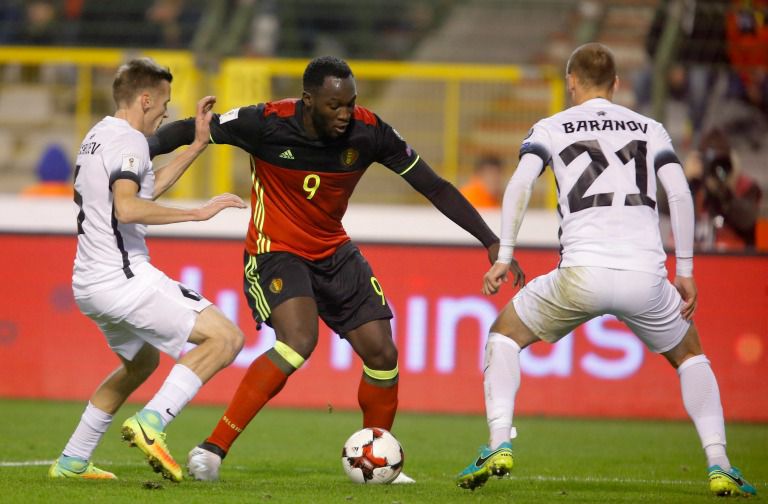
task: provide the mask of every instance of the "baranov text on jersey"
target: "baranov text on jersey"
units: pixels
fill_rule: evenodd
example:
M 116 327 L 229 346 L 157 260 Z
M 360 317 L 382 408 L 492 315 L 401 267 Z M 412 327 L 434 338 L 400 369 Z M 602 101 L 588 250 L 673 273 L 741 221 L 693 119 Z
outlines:
M 648 130 L 648 124 L 634 121 L 625 121 L 606 119 L 600 120 L 582 120 L 574 122 L 566 122 L 562 124 L 563 129 L 565 133 L 576 133 L 584 131 L 635 131 L 639 130 L 646 134 Z

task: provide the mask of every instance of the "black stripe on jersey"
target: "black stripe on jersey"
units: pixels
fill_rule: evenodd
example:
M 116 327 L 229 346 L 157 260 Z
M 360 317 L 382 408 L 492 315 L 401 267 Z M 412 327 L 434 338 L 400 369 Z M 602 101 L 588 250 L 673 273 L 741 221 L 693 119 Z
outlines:
M 135 276 L 130 268 L 130 263 L 127 252 L 124 246 L 123 238 L 118 228 L 118 221 L 116 217 L 114 204 L 113 203 L 111 217 L 112 228 L 116 239 L 116 243 L 122 257 L 124 275 L 125 273 L 127 280 Z
M 113 184 L 116 180 L 125 179 L 134 181 L 140 188 L 141 185 L 140 180 L 137 174 L 133 172 L 121 170 L 111 173 L 109 181 L 109 185 L 110 191 Z
M 77 230 L 78 234 L 84 234 L 83 224 L 85 217 L 83 206 L 82 196 L 78 190 L 74 188 L 74 202 L 78 205 L 79 211 L 77 217 Z M 82 165 L 76 165 L 74 173 L 74 181 L 76 181 L 80 170 Z
M 539 144 L 525 142 L 521 147 L 518 159 L 522 158 L 526 154 L 533 154 L 539 157 L 542 161 L 545 167 L 550 164 L 551 156 L 545 147 Z
M 660 168 L 668 164 L 674 163 L 681 164 L 678 158 L 674 152 L 667 150 L 668 151 L 663 151 L 657 154 L 654 160 L 654 168 L 655 172 L 658 172 Z

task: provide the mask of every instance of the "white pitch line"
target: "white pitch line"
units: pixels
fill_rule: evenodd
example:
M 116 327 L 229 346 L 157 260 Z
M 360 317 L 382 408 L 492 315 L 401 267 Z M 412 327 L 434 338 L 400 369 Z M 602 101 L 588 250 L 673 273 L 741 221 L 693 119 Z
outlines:
M 0 467 L 14 467 L 37 466 L 47 466 L 53 464 L 55 460 L 33 460 L 29 461 L 0 461 Z M 128 466 L 141 466 L 146 464 L 135 462 L 120 462 L 119 465 Z M 106 466 L 117 465 L 117 463 L 110 461 L 99 461 L 98 466 Z
M 632 484 L 650 484 L 673 485 L 699 485 L 708 483 L 706 476 L 702 476 L 701 480 L 672 480 L 664 479 L 660 480 L 610 477 L 582 477 L 560 476 L 550 476 L 538 475 L 529 477 L 508 475 L 506 478 L 517 481 L 565 482 L 582 483 L 609 483 Z M 752 481 L 753 485 L 758 484 L 764 486 L 768 483 L 764 481 Z
M 703 477 L 701 481 L 687 480 L 663 480 L 641 479 L 629 478 L 607 477 L 582 477 L 560 476 L 547 476 L 541 475 L 525 477 L 523 476 L 511 476 L 510 474 L 509 479 L 519 481 L 538 481 L 549 482 L 602 483 L 642 484 L 681 485 L 679 484 L 692 485 L 699 485 L 707 479 Z
M 34 460 L 30 461 L 0 461 L 0 467 L 12 467 L 35 466 L 45 466 L 53 464 L 54 460 Z

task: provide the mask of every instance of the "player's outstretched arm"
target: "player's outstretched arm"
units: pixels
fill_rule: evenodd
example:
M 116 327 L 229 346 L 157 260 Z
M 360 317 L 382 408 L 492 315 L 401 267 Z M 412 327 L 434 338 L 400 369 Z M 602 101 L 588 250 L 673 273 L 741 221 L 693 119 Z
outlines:
M 115 209 L 115 217 L 120 223 L 161 224 L 192 221 L 201 221 L 209 219 L 225 208 L 248 208 L 242 199 L 235 195 L 229 194 L 223 194 L 215 197 L 199 208 L 178 208 L 162 205 L 150 200 L 143 199 L 138 196 L 139 187 L 133 180 L 122 179 L 114 182 L 112 187 Z
M 208 220 L 226 208 L 238 208 L 243 209 L 248 208 L 244 201 L 238 196 L 228 193 L 224 193 L 214 197 L 201 207 L 197 209 L 199 218 L 195 220 Z
M 215 96 L 207 96 L 198 101 L 194 127 L 194 139 L 187 150 L 181 153 L 165 166 L 155 169 L 155 184 L 153 198 L 157 198 L 170 188 L 181 176 L 192 163 L 205 149 L 209 143 L 210 131 L 210 122 L 212 118 L 212 108 L 216 101 Z
M 529 201 L 533 186 L 543 167 L 543 163 L 537 155 L 526 154 L 522 158 L 508 184 L 503 199 L 501 226 L 501 237 L 499 251 L 496 262 L 484 277 L 482 290 L 485 295 L 495 294 L 500 288 L 502 283 L 507 282 L 509 271 L 513 276 L 513 285 L 521 287 L 525 286 L 525 274 L 513 256 L 517 235 Z
M 195 140 L 195 118 L 189 118 L 175 121 L 162 126 L 152 135 L 147 139 L 150 153 L 150 159 L 160 155 L 169 153 L 184 145 L 189 145 Z
M 424 160 L 419 160 L 415 167 L 402 176 L 411 186 L 426 197 L 440 212 L 480 241 L 488 249 L 489 259 L 493 264 L 498 253 L 498 238 L 487 225 L 478 212 L 454 186 L 444 179 L 438 176 Z

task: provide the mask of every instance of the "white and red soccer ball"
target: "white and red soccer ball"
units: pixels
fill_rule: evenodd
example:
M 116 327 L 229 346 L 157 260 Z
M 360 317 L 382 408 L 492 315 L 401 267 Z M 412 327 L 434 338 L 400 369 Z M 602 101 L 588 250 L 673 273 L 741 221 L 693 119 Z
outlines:
M 401 472 L 404 460 L 403 450 L 399 442 L 389 431 L 379 428 L 364 428 L 351 435 L 344 445 L 342 453 L 342 463 L 345 471 L 352 481 L 357 483 L 376 484 L 384 484 L 391 483 Z

